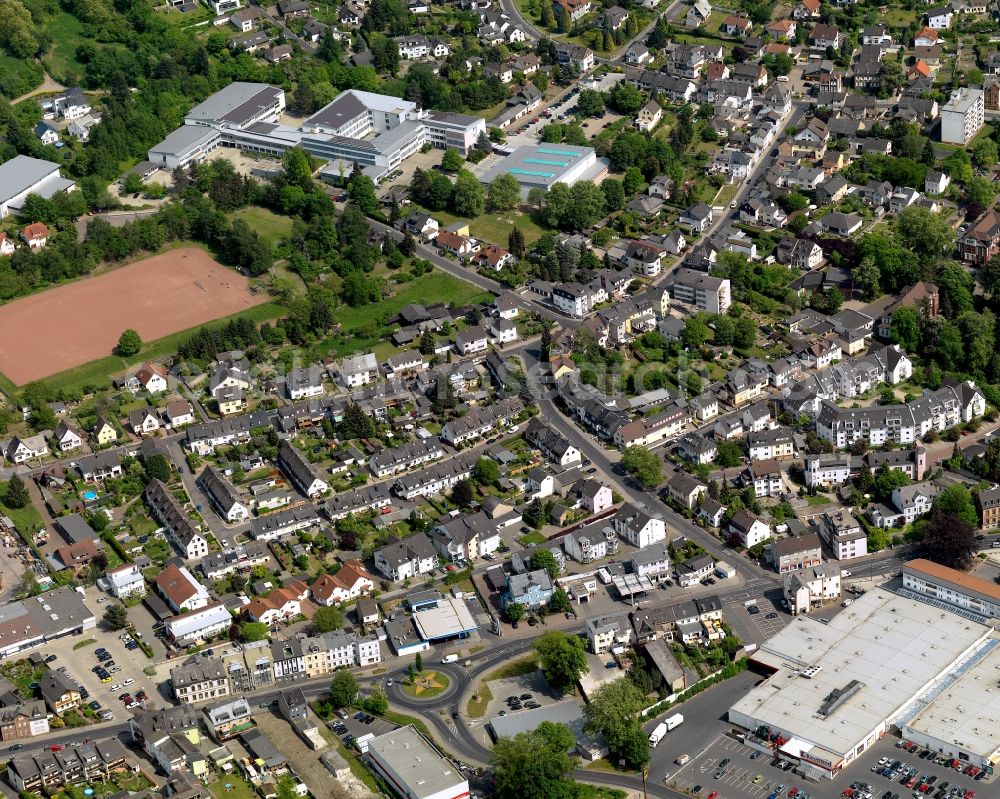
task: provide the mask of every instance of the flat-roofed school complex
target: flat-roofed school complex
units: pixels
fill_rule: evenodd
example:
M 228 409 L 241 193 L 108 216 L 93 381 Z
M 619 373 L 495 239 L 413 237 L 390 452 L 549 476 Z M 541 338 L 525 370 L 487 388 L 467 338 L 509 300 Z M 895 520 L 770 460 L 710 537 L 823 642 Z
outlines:
M 300 146 L 312 155 L 329 161 L 328 169 L 343 165 L 349 173 L 355 162 L 377 181 L 427 144 L 439 148 L 453 147 L 466 156 L 486 130 L 484 119 L 459 114 L 421 110 L 412 102 L 396 97 L 349 89 L 297 126 L 279 123 L 285 108 L 284 92 L 280 88 L 264 84 L 235 82 L 216 93 L 194 108 L 185 116 L 184 124 L 148 151 L 148 160 L 168 170 L 204 160 L 211 152 L 223 146 L 280 156 L 291 147 Z
M 910 723 L 926 725 L 926 738 L 942 741 L 956 737 L 947 725 L 937 723 L 929 711 L 945 696 L 964 696 L 969 683 L 1000 642 L 991 628 L 949 610 L 879 588 L 870 590 L 825 625 L 816 620 L 799 616 L 750 656 L 753 663 L 774 673 L 729 709 L 729 720 L 753 734 L 765 731 L 780 755 L 796 764 L 807 775 L 833 778 L 889 731 L 893 725 L 905 730 Z M 959 710 L 957 700 L 951 710 L 956 728 L 985 727 L 986 721 L 975 722 L 973 715 L 994 712 L 980 707 Z M 967 736 L 968 745 L 948 744 L 964 758 L 981 761 L 986 748 L 985 737 Z M 993 748 L 1000 744 L 1000 728 L 994 721 L 991 728 Z M 968 688 L 973 696 L 984 689 L 973 682 Z
M 445 758 L 410 725 L 389 732 L 375 738 L 368 743 L 368 758 L 377 773 L 404 799 L 461 799 L 469 796 L 469 784 L 454 765 Z
M 571 185 L 582 180 L 595 181 L 604 177 L 607 171 L 606 163 L 597 159 L 593 148 L 561 144 L 542 144 L 538 145 L 526 145 L 519 147 L 487 170 L 480 178 L 481 183 L 488 184 L 501 174 L 509 174 L 517 180 L 525 197 L 532 188 L 550 189 L 556 182 Z

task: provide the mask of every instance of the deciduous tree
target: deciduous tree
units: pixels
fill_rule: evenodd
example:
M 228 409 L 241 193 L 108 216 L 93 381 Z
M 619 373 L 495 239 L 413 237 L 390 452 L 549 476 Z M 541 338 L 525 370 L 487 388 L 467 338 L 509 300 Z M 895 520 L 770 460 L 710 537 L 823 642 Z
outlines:
M 643 695 L 628 678 L 624 677 L 603 685 L 591 694 L 589 703 L 584 707 L 587 731 L 602 733 L 608 745 L 612 760 L 616 758 L 624 759 L 630 768 L 641 767 L 648 759 L 648 745 L 638 749 L 634 744 L 635 730 L 643 732 L 637 715 L 643 704 Z
M 543 672 L 551 685 L 558 690 L 565 691 L 573 687 L 583 673 L 589 671 L 584 643 L 579 636 L 566 634 L 559 631 L 550 631 L 538 638 L 533 645 L 538 653 Z
M 343 627 L 344 619 L 342 611 L 338 608 L 333 606 L 327 607 L 324 606 L 317 609 L 314 614 L 312 620 L 312 629 L 314 633 L 324 633 L 338 630 Z
M 505 173 L 500 175 L 491 182 L 487 194 L 488 205 L 491 210 L 506 211 L 513 209 L 518 203 L 520 199 L 520 186 L 512 175 Z
M 497 799 L 576 799 L 577 787 L 569 775 L 576 766 L 576 759 L 568 754 L 575 744 L 575 737 L 567 726 L 543 720 L 534 730 L 520 733 L 511 738 L 499 738 L 493 749 L 491 767 Z
M 549 574 L 550 578 L 555 579 L 559 573 L 559 565 L 552 551 L 544 548 L 540 548 L 533 552 L 529 559 L 529 564 L 532 570 L 544 570 Z
M 658 455 L 644 447 L 636 446 L 626 448 L 622 458 L 622 464 L 626 470 L 648 488 L 653 488 L 659 485 L 662 480 L 662 462 Z
M 335 673 L 331 683 L 329 698 L 332 705 L 336 708 L 342 708 L 352 706 L 358 694 L 358 685 L 353 673 L 345 669 L 341 669 Z
M 131 357 L 137 354 L 141 349 L 143 342 L 137 331 L 130 328 L 123 331 L 120 335 L 116 349 L 116 352 L 123 357 Z
M 975 528 L 962 518 L 934 509 L 924 529 L 923 546 L 929 559 L 947 567 L 965 570 L 971 567 L 977 548 L 975 537 Z

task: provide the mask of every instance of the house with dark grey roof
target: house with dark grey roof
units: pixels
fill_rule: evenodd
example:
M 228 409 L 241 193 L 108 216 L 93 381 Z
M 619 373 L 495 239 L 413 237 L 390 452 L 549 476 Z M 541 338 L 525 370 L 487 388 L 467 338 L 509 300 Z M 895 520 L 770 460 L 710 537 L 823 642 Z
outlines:
M 170 489 L 157 479 L 153 479 L 147 485 L 145 492 L 146 500 L 155 515 L 166 528 L 169 535 L 186 559 L 201 558 L 208 554 L 208 543 L 199 530 L 198 526 L 181 505 Z
M 250 518 L 249 508 L 242 502 L 234 485 L 217 470 L 212 466 L 208 466 L 198 478 L 198 483 L 208 496 L 223 518 L 230 523 L 244 521 Z
M 280 444 L 278 463 L 295 487 L 307 497 L 313 498 L 330 490 L 326 481 L 316 476 L 311 466 L 302 454 L 290 443 L 285 441 Z
M 504 608 L 515 603 L 528 608 L 537 608 L 547 605 L 550 601 L 554 590 L 552 581 L 547 571 L 542 569 L 520 574 L 514 574 L 508 575 L 501 595 L 501 603 Z

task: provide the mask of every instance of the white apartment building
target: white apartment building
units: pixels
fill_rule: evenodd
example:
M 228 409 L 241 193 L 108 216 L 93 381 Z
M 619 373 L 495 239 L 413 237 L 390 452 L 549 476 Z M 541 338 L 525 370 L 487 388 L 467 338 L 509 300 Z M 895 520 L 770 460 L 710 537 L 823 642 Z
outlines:
M 841 594 L 841 569 L 836 563 L 828 562 L 783 574 L 783 592 L 792 614 L 797 615 L 810 612 L 814 607 L 819 606 L 824 602 L 838 599 Z
M 941 126 L 941 142 L 963 145 L 967 144 L 985 124 L 985 102 L 984 93 L 981 89 L 969 88 L 961 88 L 953 92 L 947 103 L 940 108 Z
M 683 268 L 677 271 L 672 290 L 673 299 L 693 305 L 699 310 L 715 314 L 724 314 L 732 304 L 730 279 L 715 277 L 695 270 Z

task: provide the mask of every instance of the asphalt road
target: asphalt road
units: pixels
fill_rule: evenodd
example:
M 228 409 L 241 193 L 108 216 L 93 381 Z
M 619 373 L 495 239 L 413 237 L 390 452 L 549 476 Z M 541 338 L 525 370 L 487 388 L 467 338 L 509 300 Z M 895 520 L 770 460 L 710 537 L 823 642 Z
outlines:
M 733 557 L 732 551 L 725 547 L 717 537 L 694 524 L 663 503 L 656 494 L 643 489 L 622 473 L 618 459 L 612 460 L 603 444 L 588 433 L 584 433 L 578 425 L 563 415 L 550 397 L 542 396 L 537 398 L 544 418 L 576 446 L 584 457 L 588 458 L 614 483 L 613 487 L 627 499 L 634 503 L 644 505 L 662 514 L 668 526 L 680 532 L 703 547 L 719 559 L 727 560 L 747 582 L 756 579 L 763 579 L 773 584 L 776 576 L 765 571 L 754 562 Z M 532 347 L 521 349 L 527 372 L 539 373 L 538 354 Z

